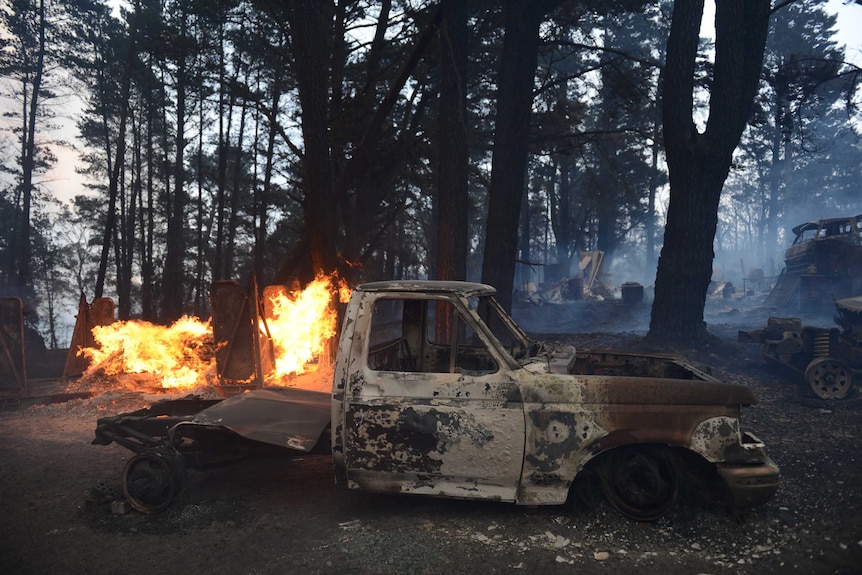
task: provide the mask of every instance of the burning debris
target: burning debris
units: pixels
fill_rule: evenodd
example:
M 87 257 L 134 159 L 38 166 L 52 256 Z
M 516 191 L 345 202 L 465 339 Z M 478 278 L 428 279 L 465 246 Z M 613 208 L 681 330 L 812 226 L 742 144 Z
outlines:
M 127 374 L 151 374 L 162 389 L 189 389 L 207 382 L 207 374 L 211 372 L 214 358 L 214 344 L 209 324 L 192 317 L 183 317 L 170 326 L 158 326 L 146 321 L 120 321 L 104 326 L 97 326 L 92 330 L 96 346 L 81 349 L 81 353 L 90 360 L 90 366 L 84 374 L 86 378 L 120 376 Z
M 685 474 L 676 472 L 691 465 L 693 473 L 706 472 L 700 465 L 710 461 L 716 468 L 704 475 L 721 482 L 724 503 L 739 511 L 766 503 L 777 491 L 780 473 L 757 437 L 739 428 L 740 409 L 757 401 L 747 388 L 725 384 L 677 357 L 605 351 L 579 352 L 569 345 L 550 346 L 530 339 L 494 299 L 495 288 L 483 284 L 413 280 L 369 283 L 356 287 L 346 310 L 335 369 L 328 378 L 329 390 L 284 387 L 249 390 L 225 399 L 210 400 L 194 397 L 160 401 L 145 409 L 98 419 L 94 444 L 117 443 L 135 452 L 123 471 L 123 492 L 132 507 L 147 514 L 162 511 L 183 489 L 186 469 L 205 469 L 250 457 L 264 448 L 286 450 L 293 456 L 314 451 L 331 452 L 337 485 L 355 489 L 496 500 L 528 505 L 566 503 L 576 476 L 597 481 L 610 504 L 635 520 L 652 521 L 667 513 L 676 503 Z M 247 325 L 256 307 L 253 289 L 236 309 L 237 326 Z M 257 325 L 249 334 L 265 344 L 274 332 Z M 224 300 L 239 301 L 234 290 L 225 286 Z
M 205 386 L 221 388 L 228 393 L 265 386 L 316 387 L 321 385 L 317 380 L 326 378 L 328 363 L 327 344 L 335 334 L 337 313 L 332 299 L 337 288 L 333 278 L 320 276 L 303 290 L 289 291 L 281 286 L 268 286 L 264 291 L 263 302 L 259 301 L 256 283 L 252 277 L 246 290 L 234 282 L 216 282 L 212 288 L 213 318 L 207 321 L 185 316 L 170 326 L 160 326 L 144 321 L 113 321 L 113 307 L 97 299 L 91 308 L 83 299 L 75 332 L 79 336 L 67 362 L 67 374 L 83 364 L 82 377 L 68 384 L 70 390 L 117 388 L 186 391 Z M 110 318 L 105 317 L 110 307 Z

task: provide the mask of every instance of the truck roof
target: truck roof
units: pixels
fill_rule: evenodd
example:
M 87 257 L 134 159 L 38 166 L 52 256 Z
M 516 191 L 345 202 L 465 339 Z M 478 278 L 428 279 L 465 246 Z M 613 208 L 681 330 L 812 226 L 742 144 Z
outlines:
M 833 218 L 818 220 L 814 220 L 800 224 L 792 228 L 792 232 L 798 235 L 802 230 L 816 229 L 823 225 L 835 222 L 844 222 L 852 220 L 862 223 L 862 214 L 846 217 Z
M 354 289 L 369 292 L 418 292 L 459 293 L 466 297 L 492 295 L 496 293 L 496 289 L 489 285 L 475 282 L 428 280 L 399 280 L 397 281 L 382 281 L 365 283 L 355 287 Z

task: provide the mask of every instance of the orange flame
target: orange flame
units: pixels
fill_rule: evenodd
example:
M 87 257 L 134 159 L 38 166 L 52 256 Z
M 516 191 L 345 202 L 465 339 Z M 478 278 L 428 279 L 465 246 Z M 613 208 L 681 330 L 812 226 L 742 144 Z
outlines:
M 275 366 L 271 377 L 276 378 L 305 372 L 309 364 L 324 354 L 329 341 L 336 333 L 337 314 L 333 304 L 333 278 L 320 275 L 302 291 L 290 294 L 285 290 L 279 290 L 269 296 L 266 324 L 261 323 L 261 331 L 269 334 L 274 346 L 275 356 Z M 344 302 L 344 285 L 338 287 L 339 297 Z M 346 296 L 349 298 L 349 287 Z
M 119 321 L 106 326 L 94 327 L 92 331 L 97 347 L 80 349 L 91 362 L 84 376 L 102 375 L 115 378 L 127 374 L 147 374 L 155 385 L 167 389 L 185 390 L 208 384 L 208 378 L 215 378 L 215 345 L 210 323 L 184 316 L 170 327 L 158 326 L 145 321 Z M 261 333 L 268 335 L 275 351 L 275 365 L 272 373 L 264 374 L 267 382 L 277 384 L 282 377 L 302 374 L 308 371 L 310 364 L 325 355 L 328 343 L 336 332 L 337 313 L 333 301 L 334 294 L 338 293 L 340 301 L 347 302 L 351 289 L 334 277 L 319 275 L 305 290 L 290 292 L 280 287 L 268 288 L 269 297 L 265 303 L 266 319 L 259 322 Z M 306 383 L 322 387 L 332 382 Z M 298 381 L 291 384 L 302 386 Z
M 195 318 L 184 316 L 169 327 L 158 326 L 145 321 L 118 321 L 106 326 L 93 327 L 93 336 L 99 347 L 95 348 L 83 348 L 82 352 L 92 361 L 87 374 L 97 371 L 109 376 L 130 373 L 142 373 L 155 374 L 161 377 L 161 388 L 192 388 L 205 382 L 205 375 L 215 363 L 212 348 L 212 336 L 209 322 L 203 322 Z

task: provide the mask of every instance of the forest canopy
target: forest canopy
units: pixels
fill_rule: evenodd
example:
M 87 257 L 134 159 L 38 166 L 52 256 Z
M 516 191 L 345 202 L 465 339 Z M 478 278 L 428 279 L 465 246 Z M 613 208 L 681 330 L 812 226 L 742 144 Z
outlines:
M 54 345 L 63 346 L 79 295 L 114 297 L 119 317 L 171 322 L 183 314 L 209 316 L 209 287 L 214 280 L 257 278 L 260 285 L 309 281 L 317 271 L 337 271 L 350 281 L 408 278 L 494 280 L 507 307 L 523 285 L 542 282 L 548 269 L 575 269 L 582 252 L 601 250 L 614 281 L 653 284 L 668 211 L 669 186 L 662 118 L 661 82 L 670 27 L 673 2 L 571 0 L 126 0 L 1 0 L 0 71 L 4 117 L 0 129 L 0 291 L 24 298 L 32 321 Z M 835 41 L 836 19 L 820 0 L 797 0 L 773 5 L 754 102 L 721 192 L 713 247 L 716 271 L 728 277 L 754 267 L 777 275 L 790 228 L 806 220 L 862 213 L 859 70 Z M 694 118 L 705 118 L 714 81 L 713 38 L 703 37 L 694 70 Z M 67 202 L 50 176 L 58 154 L 74 151 L 88 190 Z M 71 119 L 75 127 L 71 137 L 58 127 Z

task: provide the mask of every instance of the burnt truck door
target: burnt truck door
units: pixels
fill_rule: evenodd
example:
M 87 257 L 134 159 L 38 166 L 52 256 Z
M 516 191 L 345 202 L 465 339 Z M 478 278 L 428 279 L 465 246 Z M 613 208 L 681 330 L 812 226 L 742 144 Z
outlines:
M 361 369 L 361 377 L 353 377 L 344 394 L 344 460 L 349 486 L 372 490 L 515 501 L 522 467 L 525 432 L 523 407 L 518 386 L 509 375 L 507 363 L 477 323 L 477 317 L 466 309 L 465 300 L 446 293 L 433 294 L 405 292 L 369 294 L 373 302 L 356 318 L 355 332 L 368 334 L 367 338 L 353 338 L 351 356 L 363 358 L 353 369 Z

